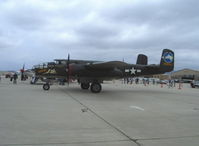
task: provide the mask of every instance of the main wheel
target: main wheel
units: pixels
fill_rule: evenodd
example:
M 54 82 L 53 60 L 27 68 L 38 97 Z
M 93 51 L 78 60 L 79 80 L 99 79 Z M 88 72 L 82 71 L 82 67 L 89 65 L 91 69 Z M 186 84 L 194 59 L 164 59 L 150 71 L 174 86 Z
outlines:
M 43 85 L 43 89 L 45 90 L 49 90 L 50 89 L 50 85 L 47 83 Z
M 81 88 L 84 89 L 88 89 L 90 86 L 90 84 L 88 83 L 81 83 Z
M 91 92 L 95 93 L 99 93 L 100 92 L 102 88 L 100 83 L 92 83 L 90 88 Z

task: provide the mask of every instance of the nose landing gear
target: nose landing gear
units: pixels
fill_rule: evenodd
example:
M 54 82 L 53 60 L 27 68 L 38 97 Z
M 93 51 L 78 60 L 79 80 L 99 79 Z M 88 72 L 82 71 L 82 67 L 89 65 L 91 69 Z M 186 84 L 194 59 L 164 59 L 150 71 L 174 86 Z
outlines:
M 44 85 L 43 83 L 43 89 L 45 90 L 49 90 L 50 88 L 50 84 L 49 83 L 45 83 Z

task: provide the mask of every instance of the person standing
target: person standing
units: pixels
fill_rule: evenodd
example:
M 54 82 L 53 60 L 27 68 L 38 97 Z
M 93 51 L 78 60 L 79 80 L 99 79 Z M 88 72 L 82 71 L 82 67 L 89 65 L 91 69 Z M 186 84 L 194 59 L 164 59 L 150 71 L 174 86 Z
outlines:
M 15 73 L 13 76 L 13 84 L 17 84 L 18 75 Z

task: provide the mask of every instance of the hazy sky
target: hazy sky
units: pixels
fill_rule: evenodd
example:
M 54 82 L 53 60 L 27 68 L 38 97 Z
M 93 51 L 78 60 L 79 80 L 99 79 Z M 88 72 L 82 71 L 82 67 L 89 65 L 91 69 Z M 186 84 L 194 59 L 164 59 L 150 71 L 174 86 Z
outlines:
M 146 54 L 151 64 L 159 64 L 162 49 L 167 48 L 172 49 L 175 53 L 175 70 L 185 68 L 199 69 L 199 0 L 0 0 L 0 70 L 19 70 L 25 62 L 26 68 L 30 68 L 36 64 L 49 61 L 58 58 L 62 59 L 67 57 L 68 52 L 72 59 L 80 59 L 108 61 L 115 60 L 124 60 L 129 63 L 135 63 L 139 53 Z

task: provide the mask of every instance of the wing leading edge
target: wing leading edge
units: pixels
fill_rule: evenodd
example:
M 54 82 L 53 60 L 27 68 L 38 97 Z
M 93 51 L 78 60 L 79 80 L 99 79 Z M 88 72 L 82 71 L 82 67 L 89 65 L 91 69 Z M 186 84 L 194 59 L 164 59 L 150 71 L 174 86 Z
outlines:
M 88 69 L 104 70 L 108 69 L 108 70 L 116 68 L 120 68 L 129 65 L 127 63 L 119 61 L 110 61 L 108 62 L 99 62 L 87 64 L 86 67 Z

